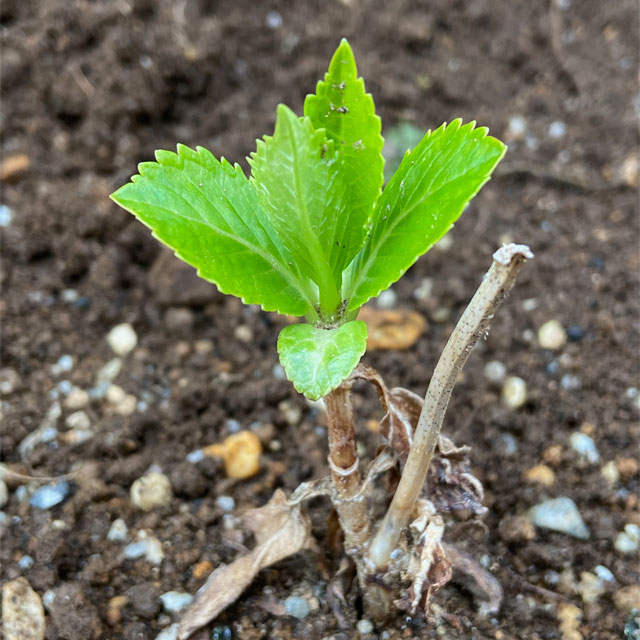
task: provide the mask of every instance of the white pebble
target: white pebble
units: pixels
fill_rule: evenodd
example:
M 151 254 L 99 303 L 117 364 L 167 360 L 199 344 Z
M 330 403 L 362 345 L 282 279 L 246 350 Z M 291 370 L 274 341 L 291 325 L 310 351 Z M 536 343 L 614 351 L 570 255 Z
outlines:
M 282 380 L 286 380 L 286 374 L 284 368 L 279 364 L 275 364 L 272 370 L 272 374 L 275 379 Z
M 304 597 L 290 596 L 284 601 L 285 611 L 287 615 L 300 619 L 304 619 L 309 613 L 311 609 L 308 601 Z
M 617 484 L 620 478 L 620 474 L 616 465 L 614 461 L 609 461 L 601 467 L 600 471 L 601 475 L 610 486 L 613 486 Z
M 548 134 L 550 138 L 554 139 L 558 139 L 562 137 L 566 134 L 567 128 L 565 123 L 561 121 L 554 121 L 549 127 Z
M 178 623 L 174 623 L 164 629 L 156 636 L 155 640 L 177 640 L 179 627 Z
M 155 472 L 151 472 L 137 479 L 131 486 L 130 493 L 132 503 L 138 508 L 144 511 L 150 511 L 154 509 L 168 506 L 172 499 L 172 491 L 171 484 L 168 477 L 161 473 Z
M 593 439 L 586 434 L 581 432 L 573 432 L 570 437 L 570 443 L 573 450 L 583 459 L 592 464 L 597 464 L 600 459 L 599 454 Z
M 151 564 L 159 566 L 164 558 L 164 554 L 162 550 L 162 546 L 159 540 L 153 536 L 149 536 L 141 539 L 126 546 L 123 550 L 123 558 L 128 559 L 137 559 L 143 557 Z
M 591 536 L 589 530 L 584 523 L 576 505 L 569 497 L 559 497 L 536 505 L 529 510 L 528 515 L 530 520 L 539 527 L 563 533 L 566 533 L 580 539 L 587 539 Z
M 522 136 L 526 131 L 527 127 L 525 118 L 519 115 L 514 115 L 509 118 L 509 122 L 508 127 L 509 132 L 513 138 L 518 138 Z
M 390 288 L 382 292 L 378 297 L 376 303 L 378 308 L 383 309 L 391 309 L 395 307 L 397 303 L 397 295 L 394 290 Z
M 130 415 L 137 409 L 137 399 L 134 395 L 126 393 L 122 388 L 113 384 L 106 389 L 106 400 L 112 405 L 115 412 L 120 415 L 125 416 Z
M 0 369 L 0 395 L 8 395 L 18 388 L 20 384 L 20 375 L 13 369 L 8 367 Z
M 490 383 L 496 385 L 501 385 L 505 379 L 506 373 L 506 367 L 502 362 L 494 360 L 487 363 L 484 368 L 484 374 Z
M 109 530 L 107 535 L 107 539 L 113 542 L 122 542 L 126 540 L 128 536 L 128 529 L 126 524 L 124 520 L 118 517 L 112 524 Z
M 277 29 L 282 26 L 283 21 L 280 13 L 276 11 L 269 11 L 266 17 L 266 23 L 269 28 L 273 29 Z
M 433 293 L 433 278 L 424 278 L 412 294 L 418 300 L 427 300 L 431 298 Z
M 440 239 L 434 246 L 441 251 L 446 252 L 450 250 L 453 244 L 453 238 L 451 234 L 447 234 Z
M 597 565 L 594 570 L 596 575 L 601 579 L 607 582 L 614 582 L 615 580 L 614 574 L 606 567 L 602 565 Z
M 250 343 L 253 339 L 253 333 L 250 327 L 246 325 L 239 325 L 234 332 L 235 337 L 239 340 L 245 343 Z
M 216 506 L 224 511 L 228 512 L 232 511 L 235 507 L 235 501 L 233 497 L 227 496 L 218 496 L 215 501 Z
M 12 210 L 8 206 L 4 204 L 0 204 L 0 227 L 5 227 L 9 226 L 12 220 Z
M 169 591 L 160 596 L 163 605 L 163 609 L 170 614 L 174 614 L 180 611 L 189 605 L 193 600 L 193 596 L 189 593 L 173 591 Z
M 357 624 L 356 627 L 359 634 L 364 635 L 372 633 L 374 630 L 374 625 L 370 620 L 366 619 L 360 619 Z
M 109 384 L 117 377 L 121 370 L 122 366 L 122 360 L 119 358 L 114 358 L 108 362 L 97 372 L 96 379 L 96 385 Z
M 619 533 L 614 544 L 615 549 L 622 553 L 629 554 L 634 553 L 638 549 L 640 542 L 640 526 L 632 524 L 627 524 L 623 532 Z
M 538 342 L 540 346 L 545 349 L 556 350 L 562 349 L 566 345 L 567 339 L 566 331 L 560 322 L 556 320 L 549 320 L 542 325 L 538 330 Z
M 31 506 L 39 509 L 46 510 L 61 503 L 68 495 L 70 491 L 70 484 L 65 480 L 54 485 L 50 485 L 42 487 L 36 490 L 31 497 L 30 502 Z
M 41 599 L 23 576 L 4 584 L 2 588 L 2 617 L 3 637 L 7 640 L 45 640 L 45 614 Z
M 74 359 L 71 355 L 65 354 L 60 357 L 56 363 L 59 371 L 63 372 L 67 372 L 72 370 L 74 365 Z
M 34 564 L 34 559 L 29 555 L 23 555 L 18 562 L 18 567 L 23 570 L 27 570 L 31 568 Z
M 89 404 L 89 394 L 83 389 L 77 387 L 73 387 L 68 394 L 64 402 L 65 408 L 72 410 L 82 409 Z
M 522 378 L 515 376 L 510 376 L 505 379 L 502 391 L 502 399 L 504 404 L 511 409 L 517 409 L 521 407 L 526 403 L 527 397 L 527 387 L 526 383 Z
M 194 464 L 204 459 L 204 452 L 201 450 L 203 449 L 199 449 L 189 453 L 186 457 L 186 460 L 191 463 Z
M 108 334 L 107 337 L 108 344 L 115 353 L 120 356 L 124 356 L 131 352 L 136 347 L 138 340 L 137 334 L 130 323 L 123 323 L 112 328 Z
M 572 374 L 564 374 L 561 378 L 560 383 L 561 387 L 566 390 L 575 390 L 580 389 L 581 385 L 581 379 L 579 376 Z
M 66 417 L 65 423 L 66 426 L 71 429 L 75 429 L 86 430 L 90 428 L 91 424 L 89 417 L 84 411 L 77 411 Z

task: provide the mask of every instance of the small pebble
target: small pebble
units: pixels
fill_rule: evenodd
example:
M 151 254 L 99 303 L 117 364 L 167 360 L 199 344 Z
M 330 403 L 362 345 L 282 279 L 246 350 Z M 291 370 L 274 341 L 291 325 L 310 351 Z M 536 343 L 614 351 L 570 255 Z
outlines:
M 206 456 L 223 457 L 226 475 L 231 478 L 246 479 L 258 473 L 260 466 L 260 459 L 262 448 L 259 438 L 252 432 L 245 430 L 238 433 L 230 435 L 220 444 L 209 445 L 203 449 Z
M 494 445 L 495 450 L 501 455 L 505 457 L 512 457 L 518 453 L 518 443 L 514 436 L 509 433 L 502 433 L 497 439 Z
M 2 627 L 4 640 L 45 640 L 45 615 L 43 605 L 39 596 L 31 587 L 28 581 L 23 576 L 5 583 L 2 587 Z
M 560 383 L 561 387 L 566 390 L 572 391 L 573 390 L 577 390 L 581 388 L 581 380 L 580 376 L 573 374 L 564 374 L 561 378 Z
M 502 391 L 502 399 L 504 404 L 511 409 L 517 409 L 521 407 L 526 403 L 527 397 L 527 387 L 526 383 L 522 378 L 515 376 L 510 376 L 505 379 Z
M 3 509 L 6 505 L 8 501 L 8 489 L 6 484 L 4 480 L 0 478 L 0 509 Z
M 19 374 L 14 369 L 7 367 L 0 369 L 0 395 L 7 395 L 11 393 L 19 387 L 21 382 Z
M 539 527 L 559 532 L 568 534 L 580 539 L 587 539 L 591 536 L 589 530 L 584 523 L 576 505 L 569 497 L 559 497 L 536 505 L 529 510 L 528 516 L 533 523 Z
M 161 542 L 154 537 L 146 537 L 135 542 L 128 544 L 123 550 L 123 559 L 137 559 L 143 557 L 151 564 L 156 565 L 160 565 L 164 558 Z
M 90 428 L 91 424 L 89 417 L 84 411 L 79 410 L 69 415 L 65 420 L 65 424 L 68 428 L 86 430 Z
M 189 453 L 186 458 L 187 461 L 193 464 L 195 464 L 200 461 L 204 459 L 204 452 L 201 450 L 203 449 L 199 449 Z
M 595 573 L 598 577 L 606 582 L 614 582 L 615 578 L 614 574 L 606 567 L 602 565 L 597 565 L 594 570 Z
M 433 278 L 425 278 L 421 280 L 420 285 L 414 290 L 413 295 L 416 300 L 427 300 L 431 298 L 433 294 Z
M 484 375 L 490 383 L 496 386 L 501 386 L 505 380 L 506 374 L 506 367 L 502 362 L 494 360 L 487 363 L 484 368 Z
M 178 636 L 178 631 L 179 627 L 178 623 L 174 623 L 164 629 L 156 636 L 155 640 L 177 640 Z
M 449 319 L 451 315 L 451 309 L 447 307 L 437 307 L 431 314 L 431 318 L 435 324 L 442 324 L 446 323 Z
M 567 329 L 567 336 L 570 341 L 575 342 L 579 342 L 584 338 L 585 334 L 585 329 L 578 325 L 570 325 Z
M 189 605 L 190 605 L 194 598 L 191 594 L 183 592 L 170 591 L 160 595 L 164 611 L 170 614 L 174 614 L 180 611 Z
M 125 416 L 130 415 L 137 409 L 137 399 L 134 395 L 126 393 L 122 388 L 117 385 L 112 384 L 107 388 L 106 395 L 107 401 L 112 405 L 115 412 L 119 415 Z
M 245 325 L 239 325 L 234 332 L 235 337 L 242 342 L 246 343 L 250 343 L 253 339 L 253 332 L 249 326 Z
M 34 564 L 34 559 L 29 555 L 23 555 L 18 562 L 18 567 L 23 570 L 27 570 L 31 568 Z
M 377 307 L 381 309 L 390 309 L 394 308 L 397 304 L 397 295 L 395 291 L 391 288 L 382 292 L 378 297 L 376 301 Z
M 519 115 L 514 115 L 509 118 L 508 131 L 513 140 L 522 137 L 526 131 L 527 127 L 526 120 L 523 116 Z
M 633 609 L 637 609 L 640 602 L 640 585 L 636 584 L 624 587 L 614 594 L 613 599 L 617 609 L 623 613 L 626 614 L 630 613 Z
M 578 584 L 578 591 L 585 605 L 591 604 L 594 602 L 605 592 L 606 588 L 603 580 L 596 575 L 590 572 L 582 572 L 580 581 Z
M 300 421 L 302 417 L 302 410 L 296 405 L 288 401 L 281 401 L 278 405 L 278 409 L 283 415 L 285 419 L 289 425 L 293 426 L 297 425 Z
M 452 234 L 448 233 L 439 240 L 434 246 L 437 249 L 441 251 L 446 252 L 450 250 L 453 244 L 453 239 Z
M 285 611 L 287 615 L 300 619 L 304 619 L 309 613 L 311 609 L 309 602 L 304 597 L 290 596 L 284 602 Z
M 172 498 L 172 488 L 169 478 L 164 474 L 156 472 L 151 472 L 137 479 L 131 486 L 130 493 L 132 503 L 138 508 L 144 511 L 150 511 L 154 509 L 168 506 L 171 502 Z
M 224 511 L 228 512 L 232 511 L 235 507 L 235 501 L 233 497 L 227 496 L 218 496 L 215 501 L 216 506 Z
M 561 121 L 554 121 L 549 127 L 548 134 L 550 138 L 554 139 L 558 139 L 562 137 L 566 134 L 567 128 L 565 123 Z
M 634 458 L 630 457 L 616 456 L 615 461 L 616 467 L 622 479 L 626 481 L 636 478 L 638 474 L 638 461 Z
M 136 347 L 138 340 L 137 334 L 130 323 L 123 323 L 112 328 L 107 335 L 107 341 L 112 350 L 119 356 L 124 356 L 131 352 Z
M 192 574 L 195 579 L 199 580 L 209 575 L 213 569 L 212 563 L 206 560 L 205 560 L 196 564 L 192 569 Z
M 573 432 L 570 436 L 570 443 L 572 448 L 581 458 L 591 464 L 596 464 L 599 462 L 600 458 L 597 448 L 592 438 L 584 433 L 580 432 Z
M 364 635 L 372 633 L 374 630 L 374 625 L 370 620 L 366 619 L 360 619 L 357 624 L 356 627 L 359 634 Z
M 538 464 L 525 472 L 525 480 L 529 483 L 539 484 L 547 488 L 552 487 L 555 483 L 555 474 L 551 468 L 544 464 Z
M 114 358 L 107 363 L 96 373 L 96 386 L 106 385 L 108 386 L 119 374 L 122 368 L 122 360 L 119 358 Z
M 627 524 L 623 532 L 620 532 L 617 536 L 614 545 L 615 549 L 621 553 L 630 554 L 638 550 L 640 542 L 640 526 L 633 524 Z
M 275 364 L 272 370 L 272 374 L 275 379 L 282 380 L 286 380 L 286 374 L 284 368 L 279 364 Z
M 281 27 L 283 22 L 282 16 L 279 12 L 272 10 L 267 13 L 266 19 L 266 23 L 269 28 L 273 29 L 277 29 Z
M 6 227 L 10 225 L 13 216 L 12 211 L 8 206 L 4 204 L 0 204 L 0 227 Z
M 128 536 L 128 529 L 126 524 L 124 520 L 118 517 L 112 524 L 108 532 L 107 537 L 108 540 L 114 542 L 122 542 L 126 540 Z
M 89 394 L 83 389 L 74 386 L 69 392 L 64 402 L 65 408 L 72 410 L 78 410 L 84 408 L 89 404 Z
M 600 472 L 601 475 L 610 486 L 614 486 L 618 483 L 620 479 L 620 475 L 618 470 L 614 461 L 609 461 L 601 467 Z
M 40 509 L 45 510 L 59 504 L 68 496 L 71 488 L 69 482 L 63 481 L 53 485 L 47 485 L 36 490 L 31 497 L 30 502 L 31 506 Z
M 68 372 L 72 370 L 74 365 L 74 360 L 71 355 L 65 354 L 60 357 L 55 365 L 54 365 L 56 373 L 64 372 Z
M 556 350 L 560 350 L 566 345 L 567 339 L 566 331 L 560 322 L 556 320 L 549 320 L 538 329 L 538 342 L 540 346 L 545 349 Z

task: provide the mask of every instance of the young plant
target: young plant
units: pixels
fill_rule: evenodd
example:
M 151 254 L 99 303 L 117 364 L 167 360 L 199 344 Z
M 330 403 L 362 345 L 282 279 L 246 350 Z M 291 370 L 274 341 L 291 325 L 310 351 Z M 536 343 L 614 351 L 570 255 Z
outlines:
M 384 189 L 381 123 L 362 79 L 358 77 L 352 49 L 343 39 L 315 93 L 307 96 L 301 118 L 284 105 L 278 105 L 274 134 L 263 138 L 249 159 L 251 174 L 248 179 L 239 165 L 216 159 L 208 150 L 178 145 L 177 152 L 156 151 L 156 161 L 139 164 L 139 174 L 110 197 L 151 229 L 154 236 L 224 293 L 238 296 L 247 304 L 258 304 L 265 310 L 304 318 L 303 322 L 284 327 L 278 338 L 278 354 L 287 376 L 298 391 L 313 401 L 324 397 L 328 420 L 329 457 L 332 485 L 326 492 L 332 496 L 345 537 L 345 551 L 354 559 L 369 608 L 382 599 L 388 609 L 390 596 L 370 589 L 373 573 L 380 583 L 401 532 L 411 518 L 441 426 L 432 427 L 429 443 L 420 443 L 420 454 L 410 453 L 399 488 L 401 504 L 395 500 L 374 539 L 364 483 L 359 470 L 350 394 L 355 369 L 366 349 L 367 327 L 357 319 L 359 309 L 401 277 L 408 268 L 449 230 L 505 153 L 505 146 L 481 127 L 455 120 L 427 133 L 419 144 L 406 155 Z M 453 364 L 456 373 L 468 354 L 470 338 L 465 338 L 464 357 Z M 486 320 L 480 311 L 475 332 Z M 449 394 L 456 376 L 446 381 Z M 377 473 L 390 465 L 378 464 Z

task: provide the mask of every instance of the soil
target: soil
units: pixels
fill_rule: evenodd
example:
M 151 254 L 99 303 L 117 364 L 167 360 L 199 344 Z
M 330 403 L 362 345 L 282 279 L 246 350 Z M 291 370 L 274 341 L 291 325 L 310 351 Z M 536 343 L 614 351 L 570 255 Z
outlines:
M 483 619 L 468 593 L 450 584 L 434 598 L 442 614 L 399 616 L 368 638 L 561 638 L 558 604 L 571 601 L 582 610 L 581 637 L 602 640 L 620 638 L 627 615 L 613 604 L 616 591 L 639 582 L 638 558 L 614 550 L 614 539 L 627 523 L 638 523 L 637 430 L 639 272 L 637 197 L 638 101 L 637 84 L 638 18 L 635 3 L 558 0 L 552 2 L 363 0 L 288 3 L 239 0 L 48 0 L 44 2 L 4 1 L 0 9 L 3 158 L 26 153 L 31 165 L 4 182 L 1 200 L 13 217 L 2 231 L 2 366 L 19 374 L 3 397 L 2 458 L 13 470 L 35 476 L 72 475 L 70 497 L 48 511 L 32 508 L 17 485 L 34 483 L 11 479 L 1 553 L 3 581 L 23 574 L 48 604 L 47 639 L 153 638 L 172 620 L 159 610 L 157 596 L 169 590 L 194 592 L 207 578 L 193 567 L 231 561 L 249 540 L 215 501 L 221 494 L 235 498 L 234 514 L 265 503 L 277 486 L 290 493 L 300 482 L 326 474 L 326 436 L 323 413 L 300 398 L 278 370 L 275 341 L 283 320 L 218 294 L 165 253 L 141 226 L 106 198 L 159 148 L 199 144 L 242 164 L 258 136 L 271 132 L 278 101 L 300 112 L 305 93 L 313 89 L 341 35 L 349 38 L 386 127 L 405 120 L 427 129 L 458 116 L 478 121 L 511 145 L 505 162 L 452 231 L 452 246 L 433 249 L 394 287 L 398 307 L 415 309 L 429 320 L 429 328 L 411 350 L 368 352 L 364 361 L 378 368 L 389 386 L 402 385 L 423 395 L 439 352 L 498 246 L 507 239 L 528 243 L 536 253 L 454 391 L 444 430 L 459 444 L 472 445 L 472 468 L 486 489 L 486 527 L 451 522 L 446 537 L 487 564 L 507 594 L 500 614 Z M 354 628 L 340 629 L 327 598 L 327 580 L 336 560 L 327 547 L 327 503 L 318 498 L 309 505 L 321 554 L 303 553 L 262 572 L 252 587 L 217 620 L 239 638 L 357 638 Z M 73 445 L 65 435 L 67 381 L 82 389 L 94 388 L 97 371 L 115 356 L 105 340 L 110 328 L 125 321 L 134 326 L 140 341 L 114 382 L 141 402 L 133 415 L 119 416 L 105 399 L 94 397 L 86 409 L 94 437 Z M 539 529 L 534 540 L 514 540 L 505 534 L 507 520 L 548 497 L 571 496 L 592 533 L 587 541 Z M 238 427 L 255 429 L 265 445 L 260 474 L 246 481 L 230 481 L 215 461 L 186 462 L 188 453 L 224 438 Z M 171 478 L 175 496 L 169 506 L 146 514 L 133 508 L 128 495 L 132 482 L 154 465 Z M 144 529 L 161 541 L 165 558 L 156 568 L 145 560 L 122 560 L 122 544 L 105 538 L 114 519 L 125 519 L 131 538 Z M 482 369 L 494 359 L 527 382 L 529 400 L 517 411 L 506 409 Z M 56 399 L 62 404 L 58 438 L 40 443 L 22 461 L 17 445 L 41 424 Z M 616 576 L 597 601 L 585 605 L 572 582 L 601 564 Z M 365 424 L 381 416 L 373 392 L 359 387 L 356 402 L 362 443 L 371 457 L 377 440 Z M 536 329 L 552 318 L 570 329 L 570 342 L 559 352 L 537 346 Z M 601 458 L 598 464 L 582 464 L 569 444 L 570 433 L 581 430 L 593 436 Z M 293 594 L 308 597 L 313 611 L 299 621 L 273 606 Z M 555 483 L 547 488 L 525 480 L 523 472 L 543 462 L 555 472 Z M 618 483 L 606 484 L 599 467 L 614 459 L 623 472 Z M 54 366 L 64 353 L 74 357 L 71 371 Z M 413 295 L 431 277 L 431 297 Z M 111 599 L 124 594 L 129 600 L 119 612 Z M 17 564 L 27 554 L 34 564 Z

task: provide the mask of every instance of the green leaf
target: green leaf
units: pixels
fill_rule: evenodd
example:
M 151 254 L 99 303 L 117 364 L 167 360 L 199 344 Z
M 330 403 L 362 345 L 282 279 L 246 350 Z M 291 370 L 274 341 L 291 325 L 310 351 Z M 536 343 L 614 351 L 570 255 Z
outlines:
M 357 77 L 357 68 L 352 50 L 347 40 L 343 39 L 335 53 L 323 80 L 318 82 L 315 94 L 308 95 L 305 100 L 304 111 L 316 129 L 324 128 L 329 139 L 333 141 L 340 152 L 338 159 L 342 180 L 346 187 L 344 201 L 348 215 L 341 216 L 337 221 L 335 243 L 331 245 L 330 261 L 335 272 L 339 277 L 361 247 L 364 240 L 366 226 L 372 213 L 374 204 L 379 196 L 383 182 L 384 159 L 381 152 L 383 147 L 380 118 L 376 116 L 374 103 L 370 94 L 366 93 L 363 79 Z
M 256 187 L 260 204 L 294 259 L 318 286 L 321 307 L 328 313 L 336 311 L 340 304 L 339 283 L 334 276 L 333 252 L 329 250 L 337 240 L 337 221 L 342 212 L 342 186 L 337 172 L 336 153 L 333 143 L 327 140 L 324 130 L 314 130 L 309 118 L 300 118 L 282 103 L 277 110 L 277 119 L 273 137 L 266 136 L 257 142 L 257 151 L 251 156 L 252 180 Z
M 319 329 L 307 324 L 288 325 L 280 333 L 278 341 L 278 349 L 280 360 L 288 378 L 299 392 L 312 400 L 317 400 L 339 386 L 342 381 L 346 379 L 355 367 L 366 350 L 367 328 L 363 321 L 352 321 L 333 329 Z
M 155 237 L 174 250 L 177 256 L 196 268 L 201 277 L 216 284 L 221 292 L 239 296 L 245 303 L 260 304 L 265 310 L 300 316 L 311 312 L 316 301 L 309 282 L 300 273 L 286 248 L 279 243 L 277 236 L 259 205 L 255 188 L 247 179 L 239 165 L 232 166 L 226 160 L 218 161 L 204 148 L 198 147 L 196 151 L 178 144 L 178 154 L 166 151 L 156 151 L 157 162 L 143 163 L 138 166 L 139 174 L 110 196 L 115 202 L 133 214 L 152 230 Z
M 506 151 L 505 144 L 487 134 L 488 130 L 483 127 L 475 129 L 475 121 L 462 126 L 459 119 L 427 134 L 414 150 L 407 152 L 400 166 L 377 201 L 372 221 L 372 229 L 363 247 L 349 267 L 343 289 L 349 310 L 357 309 L 401 277 L 408 268 L 452 227 L 469 201 L 489 178 L 491 173 Z

